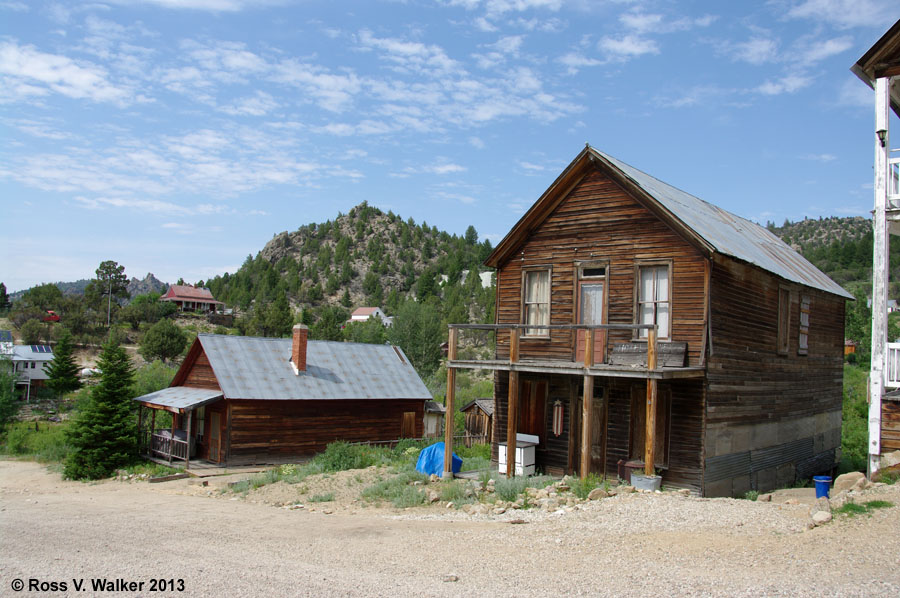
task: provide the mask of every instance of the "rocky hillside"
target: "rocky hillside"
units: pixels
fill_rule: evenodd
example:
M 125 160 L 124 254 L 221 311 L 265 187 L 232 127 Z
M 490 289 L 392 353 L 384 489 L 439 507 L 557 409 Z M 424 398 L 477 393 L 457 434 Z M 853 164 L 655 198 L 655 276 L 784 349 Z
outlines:
M 444 287 L 465 289 L 471 304 L 491 302 L 489 297 L 481 301 L 475 296 L 483 289 L 478 275 L 483 261 L 492 249 L 489 241 L 479 242 L 474 227 L 470 227 L 464 236 L 452 235 L 426 223 L 416 224 L 412 218 L 406 220 L 391 212 L 386 213 L 364 203 L 326 223 L 313 223 L 276 234 L 256 256 L 249 256 L 238 271 L 208 280 L 206 284 L 218 299 L 244 310 L 255 304 L 265 304 L 286 295 L 294 309 L 338 304 L 348 309 L 364 305 L 377 306 L 394 305 L 406 298 L 424 299 L 430 296 L 442 296 Z M 464 271 L 471 276 L 463 280 Z M 484 314 L 472 314 L 476 318 Z
M 767 225 L 769 229 L 798 251 L 808 252 L 823 246 L 829 246 L 835 243 L 857 242 L 872 233 L 871 219 L 858 217 L 833 217 L 814 219 L 806 219 L 795 222 L 786 221 L 782 226 L 776 227 L 772 222 Z
M 148 273 L 142 280 L 132 277 L 127 286 L 127 290 L 132 298 L 136 296 L 153 292 L 163 294 L 169 286 L 157 279 L 152 273 Z

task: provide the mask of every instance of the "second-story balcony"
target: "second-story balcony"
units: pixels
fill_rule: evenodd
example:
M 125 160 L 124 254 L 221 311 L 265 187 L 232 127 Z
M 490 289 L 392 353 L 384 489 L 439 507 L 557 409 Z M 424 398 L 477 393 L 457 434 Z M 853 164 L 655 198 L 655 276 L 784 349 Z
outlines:
M 652 325 L 628 325 L 622 324 L 584 325 L 464 324 L 451 324 L 447 368 L 480 369 L 523 372 L 653 379 L 695 378 L 704 376 L 705 368 L 701 365 L 689 365 L 688 347 L 686 342 L 656 341 L 656 327 Z M 472 346 L 480 346 L 482 351 L 473 350 Z M 479 341 L 469 337 L 481 335 Z M 493 352 L 489 358 L 484 355 Z

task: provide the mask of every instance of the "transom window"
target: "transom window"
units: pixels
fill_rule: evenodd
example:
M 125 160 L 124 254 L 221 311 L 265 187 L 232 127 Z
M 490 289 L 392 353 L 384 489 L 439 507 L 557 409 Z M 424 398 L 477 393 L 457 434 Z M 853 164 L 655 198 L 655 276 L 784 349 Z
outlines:
M 550 317 L 550 270 L 531 270 L 525 272 L 524 291 L 524 323 L 528 325 L 549 325 Z M 525 331 L 525 336 L 549 336 L 548 329 L 528 328 Z
M 670 336 L 670 326 L 669 265 L 649 265 L 639 267 L 638 310 L 638 324 L 645 325 L 654 324 L 658 325 L 658 338 L 667 340 Z M 639 332 L 639 338 L 648 338 L 649 330 L 642 328 Z

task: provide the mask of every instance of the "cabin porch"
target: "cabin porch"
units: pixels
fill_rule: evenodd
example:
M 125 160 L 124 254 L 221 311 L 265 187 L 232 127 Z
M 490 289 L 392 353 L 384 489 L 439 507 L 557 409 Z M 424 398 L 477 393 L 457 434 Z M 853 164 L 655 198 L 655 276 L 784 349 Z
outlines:
M 221 390 L 178 387 L 171 387 L 134 399 L 139 401 L 138 416 L 138 448 L 141 455 L 155 461 L 160 460 L 167 464 L 184 464 L 186 470 L 190 469 L 193 460 L 202 459 L 214 464 L 222 463 L 221 443 L 225 404 Z M 172 421 L 165 427 L 157 426 L 157 415 L 160 411 L 170 415 Z
M 521 330 L 539 327 L 519 325 L 451 325 L 448 358 L 447 413 L 453 412 L 456 369 L 488 369 L 494 371 L 495 416 L 492 457 L 498 459 L 499 444 L 504 443 L 509 454 L 515 454 L 518 434 L 538 435 L 537 466 L 550 474 L 578 473 L 583 479 L 590 473 L 615 476 L 619 460 L 643 462 L 645 473 L 663 472 L 667 483 L 701 490 L 702 418 L 704 367 L 687 367 L 685 343 L 657 343 L 655 325 L 552 325 L 539 328 L 571 331 L 579 344 L 569 359 L 520 358 L 519 341 Z M 509 335 L 509 359 L 459 359 L 459 331 L 474 329 Z M 641 329 L 647 329 L 646 343 L 611 343 L 615 331 L 639 338 Z M 445 438 L 445 472 L 447 476 L 453 438 Z M 514 475 L 513 459 L 507 459 L 506 475 Z M 677 440 L 673 443 L 672 426 L 677 430 Z M 678 458 L 669 460 L 674 448 Z M 675 417 L 671 416 L 673 402 L 676 406 Z

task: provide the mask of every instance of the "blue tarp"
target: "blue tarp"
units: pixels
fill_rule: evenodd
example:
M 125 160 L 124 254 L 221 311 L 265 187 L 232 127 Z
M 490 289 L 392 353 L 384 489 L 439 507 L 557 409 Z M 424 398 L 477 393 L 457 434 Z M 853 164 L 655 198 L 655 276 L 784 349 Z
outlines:
M 438 475 L 442 475 L 444 468 L 444 442 L 438 442 L 421 450 L 416 466 L 416 470 L 427 475 L 433 474 Z M 453 452 L 452 459 L 452 473 L 459 473 L 462 463 L 462 459 Z

